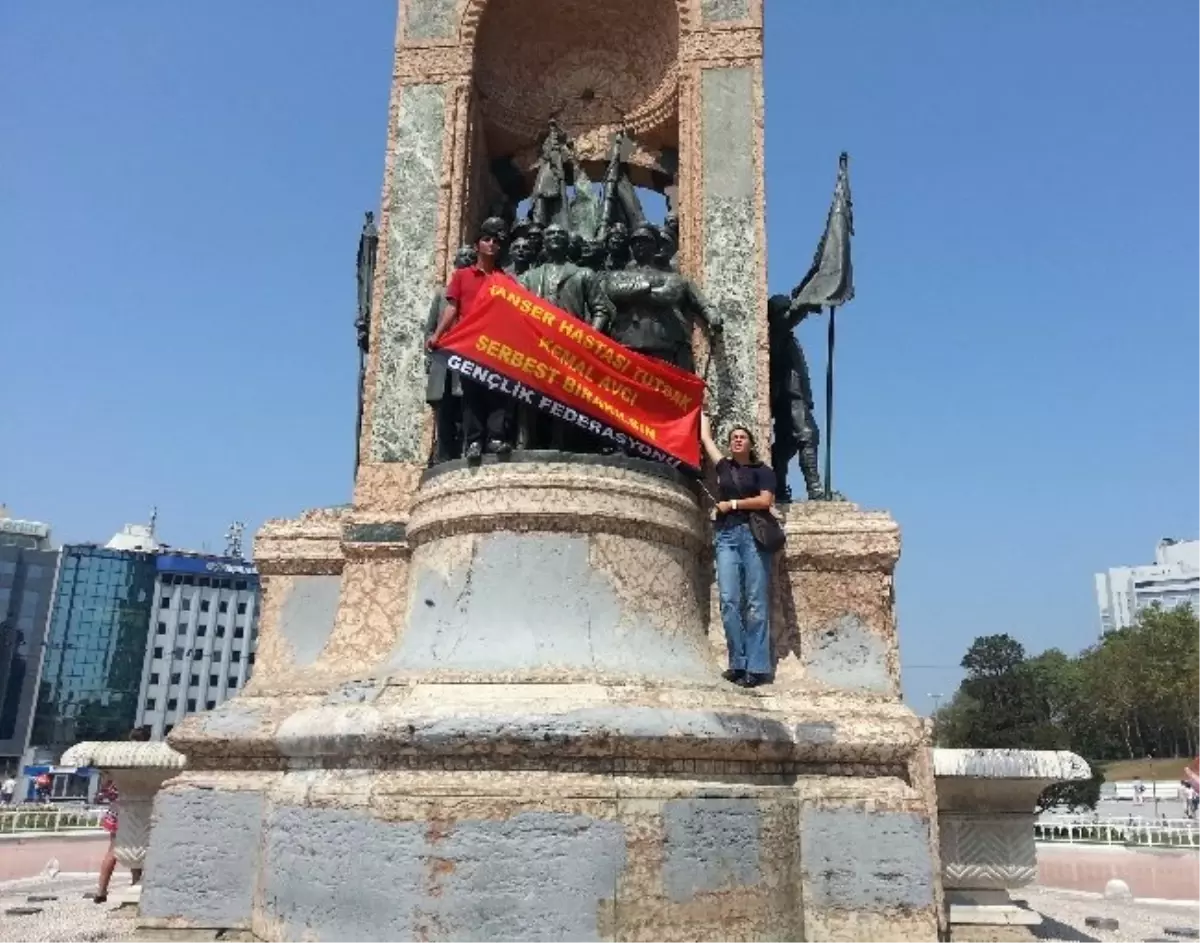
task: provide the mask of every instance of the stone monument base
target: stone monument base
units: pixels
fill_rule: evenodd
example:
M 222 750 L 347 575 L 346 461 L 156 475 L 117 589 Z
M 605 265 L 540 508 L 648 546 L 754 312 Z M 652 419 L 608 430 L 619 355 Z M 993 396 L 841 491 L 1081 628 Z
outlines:
M 257 559 L 267 583 L 258 671 L 245 692 L 213 711 L 190 716 L 170 736 L 189 764 L 158 796 L 141 913 L 159 929 L 228 927 L 262 939 L 935 940 L 940 932 L 941 902 L 927 730 L 899 700 L 889 680 L 890 596 L 872 587 L 890 582 L 889 521 L 853 509 L 815 509 L 812 527 L 789 512 L 789 553 L 798 555 L 778 590 L 821 600 L 830 621 L 784 628 L 797 661 L 773 686 L 746 691 L 723 681 L 712 643 L 707 524 L 689 484 L 664 469 L 622 459 L 560 460 L 544 455 L 531 460 L 428 472 L 405 520 L 361 520 L 352 509 L 264 527 Z M 871 667 L 868 690 L 839 688 L 829 681 L 843 647 Z M 842 559 L 856 588 L 840 610 L 830 602 Z M 801 660 L 810 637 L 825 648 Z

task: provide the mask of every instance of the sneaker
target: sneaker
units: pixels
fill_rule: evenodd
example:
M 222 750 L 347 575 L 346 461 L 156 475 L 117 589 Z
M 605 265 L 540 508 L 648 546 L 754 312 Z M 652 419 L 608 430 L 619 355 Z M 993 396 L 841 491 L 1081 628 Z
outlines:
M 747 672 L 744 677 L 739 683 L 742 688 L 751 689 L 771 682 L 771 675 Z
M 728 669 L 722 673 L 722 677 L 729 682 L 740 685 L 744 681 L 745 673 L 743 670 Z
M 494 439 L 489 442 L 488 447 L 489 451 L 501 457 L 505 457 L 511 454 L 512 450 L 512 444 L 504 440 Z
M 467 445 L 464 451 L 464 458 L 469 462 L 478 462 L 482 459 L 483 451 L 482 444 L 478 442 L 472 442 Z

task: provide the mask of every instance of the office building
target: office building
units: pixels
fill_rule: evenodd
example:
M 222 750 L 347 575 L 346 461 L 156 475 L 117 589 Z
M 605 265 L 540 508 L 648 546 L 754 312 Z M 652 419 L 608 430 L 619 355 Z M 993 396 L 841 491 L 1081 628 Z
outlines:
M 1095 585 L 1100 614 L 1102 634 L 1133 625 L 1139 613 L 1155 603 L 1165 609 L 1190 604 L 1195 611 L 1200 612 L 1200 540 L 1181 541 L 1166 537 L 1157 544 L 1154 564 L 1113 568 L 1095 575 Z
M 6 777 L 16 771 L 28 740 L 37 691 L 37 674 L 55 583 L 58 552 L 50 547 L 50 526 L 40 522 L 12 519 L 4 507 L 0 505 L 0 774 Z
M 154 604 L 158 545 L 151 526 L 129 524 L 104 547 L 93 544 L 65 545 L 61 551 L 54 602 L 50 616 L 30 743 L 44 755 L 58 756 L 68 747 L 82 740 L 125 740 L 136 721 L 140 683 Z
M 136 724 L 151 726 L 153 739 L 164 737 L 185 714 L 213 708 L 242 689 L 253 667 L 257 642 L 259 579 L 254 565 L 242 559 L 170 552 L 160 553 L 155 562 L 153 628 L 143 663 Z

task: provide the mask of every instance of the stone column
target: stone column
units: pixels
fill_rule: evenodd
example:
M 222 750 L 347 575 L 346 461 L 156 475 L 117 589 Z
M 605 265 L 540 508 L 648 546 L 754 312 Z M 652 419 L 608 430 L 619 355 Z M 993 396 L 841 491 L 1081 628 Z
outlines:
M 1092 775 L 1086 761 L 1072 752 L 1057 751 L 940 749 L 932 750 L 937 795 L 943 881 L 951 924 L 1039 924 L 1042 918 L 1037 912 L 1015 905 L 1008 892 L 1036 881 L 1037 867 L 1034 834 L 1035 804 L 1042 791 L 1057 782 L 1086 779 Z
M 710 299 L 720 307 L 725 319 L 725 333 L 713 359 L 717 411 L 723 423 L 741 422 L 751 425 L 762 443 L 770 440 L 768 359 L 762 65 L 762 0 L 702 0 L 699 19 L 680 35 L 680 126 L 681 268 L 700 282 Z
M 876 700 L 899 701 L 900 695 L 899 651 L 894 606 L 894 569 L 900 554 L 900 528 L 887 512 L 862 510 L 851 502 L 801 502 L 783 508 L 787 545 L 777 559 L 772 641 L 777 658 L 777 683 L 790 688 L 813 688 L 850 693 Z
M 85 741 L 70 748 L 64 753 L 62 761 L 65 765 L 99 768 L 103 776 L 112 779 L 119 793 L 118 808 L 119 818 L 114 850 L 117 861 L 131 870 L 143 870 L 150 840 L 151 816 L 154 799 L 164 782 L 179 773 L 185 765 L 185 757 L 162 742 L 105 742 Z M 141 883 L 134 885 L 125 902 L 136 903 L 140 897 Z
M 461 209 L 467 202 L 467 153 L 470 137 L 470 63 L 459 43 L 455 0 L 410 0 L 402 5 L 397 27 L 380 224 L 380 244 L 375 281 L 369 357 L 364 390 L 364 421 L 359 447 L 360 467 L 355 490 L 355 505 L 395 516 L 404 509 L 427 458 L 430 439 L 428 409 L 424 400 L 424 320 L 434 291 L 445 283 L 448 258 L 463 229 Z

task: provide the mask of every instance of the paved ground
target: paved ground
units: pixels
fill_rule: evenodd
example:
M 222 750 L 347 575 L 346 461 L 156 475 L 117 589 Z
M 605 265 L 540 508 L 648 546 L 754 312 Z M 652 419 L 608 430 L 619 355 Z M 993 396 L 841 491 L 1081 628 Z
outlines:
M 114 913 L 115 904 L 96 904 L 83 895 L 95 892 L 97 875 L 64 872 L 53 878 L 40 878 L 0 882 L 0 940 L 43 942 L 48 941 L 120 941 L 128 939 L 136 927 L 136 915 L 130 912 Z M 14 907 L 41 907 L 40 913 L 26 916 L 9 916 L 6 911 Z M 117 871 L 110 890 L 128 885 L 130 875 Z M 57 900 L 36 902 L 29 901 L 29 896 L 55 896 Z
M 1200 927 L 1196 906 L 1168 906 L 1130 901 L 1109 901 L 1097 896 L 1056 889 L 1030 887 L 1012 896 L 1025 900 L 1030 907 L 1043 915 L 1043 923 L 1034 930 L 1035 939 L 1077 941 L 1145 941 L 1157 939 L 1171 939 L 1164 932 L 1166 927 L 1184 926 L 1196 930 Z M 1085 925 L 1088 916 L 1116 918 L 1119 928 L 1114 931 L 1099 930 Z
M 1134 902 L 1105 901 L 1097 895 L 1035 887 L 1024 889 L 1016 896 L 1044 916 L 1043 924 L 1031 931 L 1024 928 L 977 928 L 977 932 L 955 932 L 955 940 L 988 941 L 1059 940 L 1116 942 L 1167 939 L 1165 927 L 1183 926 L 1196 929 L 1200 926 L 1196 907 L 1167 906 Z M 96 876 L 64 873 L 53 878 L 0 882 L 0 940 L 43 941 L 129 941 L 137 923 L 132 913 L 116 912 L 113 904 L 96 905 L 82 895 L 94 889 Z M 1117 918 L 1120 927 L 1115 931 L 1102 931 L 1085 926 L 1088 916 Z M 4 911 L 13 906 L 43 907 L 40 913 L 29 916 L 7 916 Z M 28 903 L 30 895 L 55 895 L 56 901 Z M 117 873 L 113 889 L 128 883 L 128 874 Z
M 1156 803 L 1150 798 L 1141 806 L 1129 800 L 1112 800 L 1101 800 L 1097 805 L 1095 813 L 1102 817 L 1110 817 L 1123 819 L 1132 816 L 1147 819 L 1165 817 L 1175 819 L 1184 819 L 1184 809 L 1182 801 L 1161 799 Z M 1051 820 L 1066 813 L 1050 811 L 1042 816 L 1042 820 Z M 1093 813 L 1083 813 L 1088 816 Z

